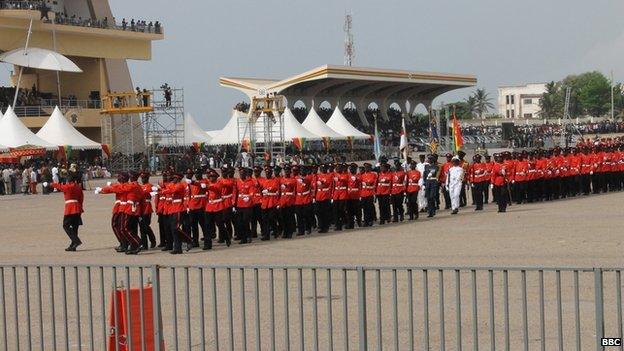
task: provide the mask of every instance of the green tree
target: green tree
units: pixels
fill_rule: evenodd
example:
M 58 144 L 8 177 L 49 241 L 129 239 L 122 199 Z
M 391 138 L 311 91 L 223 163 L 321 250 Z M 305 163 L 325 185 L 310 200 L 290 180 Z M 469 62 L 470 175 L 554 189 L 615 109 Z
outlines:
M 563 102 L 561 99 L 561 86 L 559 82 L 552 81 L 546 84 L 546 90 L 540 99 L 539 103 L 541 111 L 540 113 L 541 117 L 546 118 L 554 118 L 562 115 L 563 107 Z
M 494 104 L 492 102 L 492 98 L 490 98 L 488 93 L 482 88 L 476 90 L 473 95 L 475 102 L 475 113 L 482 119 L 484 114 L 488 112 L 489 110 L 494 108 Z
M 578 97 L 583 113 L 596 117 L 605 115 L 610 109 L 610 82 L 602 73 L 596 71 L 586 73 L 580 76 L 577 82 L 577 87 Z
M 463 101 L 464 102 L 459 102 L 455 104 L 456 112 L 458 118 L 465 119 L 472 119 L 478 112 L 477 100 L 474 95 L 470 95 L 470 96 Z

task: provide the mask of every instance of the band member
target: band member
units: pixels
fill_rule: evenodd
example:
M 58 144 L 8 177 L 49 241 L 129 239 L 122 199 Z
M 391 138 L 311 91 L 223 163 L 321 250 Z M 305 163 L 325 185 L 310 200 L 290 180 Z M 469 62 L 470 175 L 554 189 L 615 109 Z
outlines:
M 418 198 L 420 191 L 423 182 L 420 171 L 417 170 L 417 164 L 413 160 L 410 164 L 410 169 L 407 173 L 407 185 L 406 189 L 407 203 L 407 213 L 410 220 L 418 219 L 419 215 L 419 209 Z
M 369 163 L 364 163 L 364 172 L 361 176 L 361 202 L 364 218 L 363 226 L 366 227 L 372 226 L 376 218 L 376 211 L 374 202 L 377 185 L 378 174 L 372 171 L 372 165 Z
M 452 157 L 452 166 L 448 169 L 446 177 L 446 182 L 445 186 L 449 194 L 451 201 L 451 207 L 452 211 L 451 214 L 457 214 L 460 206 L 461 200 L 461 189 L 463 188 L 464 180 L 464 169 L 461 164 L 458 156 Z
M 391 194 L 392 210 L 393 222 L 404 221 L 404 206 L 403 206 L 405 190 L 406 175 L 399 161 L 397 160 L 394 167 L 392 174 L 392 185 Z
M 425 194 L 427 201 L 428 217 L 432 217 L 435 216 L 437 207 L 436 201 L 437 201 L 439 194 L 439 188 L 440 168 L 437 162 L 437 155 L 429 155 L 428 158 L 429 165 L 425 168 Z
M 379 224 L 382 225 L 391 220 L 390 207 L 390 197 L 392 186 L 392 178 L 393 176 L 389 169 L 389 165 L 385 162 L 380 165 L 381 171 L 378 178 L 377 187 L 376 193 L 378 202 L 380 215 L 379 218 Z
M 78 172 L 70 174 L 69 182 L 65 184 L 55 183 L 50 184 L 52 189 L 63 192 L 65 204 L 64 209 L 63 228 L 71 241 L 69 246 L 64 250 L 70 252 L 76 251 L 76 248 L 82 244 L 81 240 L 79 239 L 78 232 L 79 226 L 83 224 L 82 222 L 81 215 L 84 212 L 83 205 L 84 194 L 81 185 L 81 176 Z M 43 186 L 48 188 L 48 183 L 44 182 Z
M 362 224 L 361 215 L 361 206 L 360 204 L 362 183 L 361 178 L 361 174 L 357 174 L 358 170 L 357 164 L 351 163 L 349 166 L 347 197 L 347 201 L 346 208 L 347 212 L 346 229 L 353 229 L 356 222 L 359 228 Z
M 324 233 L 328 232 L 330 224 L 332 191 L 334 184 L 333 175 L 329 173 L 329 167 L 325 163 L 321 168 L 322 173 L 317 175 L 315 190 L 316 211 L 319 233 Z
M 507 166 L 504 164 L 502 156 L 499 154 L 495 154 L 495 163 L 492 169 L 491 184 L 491 188 L 493 189 L 493 193 L 498 205 L 498 212 L 506 212 L 507 203 L 508 199 L 507 176 Z
M 148 248 L 148 240 L 149 238 L 150 248 L 154 248 L 156 245 L 156 239 L 153 231 L 151 227 L 151 217 L 153 212 L 152 203 L 152 193 L 156 194 L 154 187 L 149 181 L 151 175 L 146 171 L 141 173 L 140 177 L 141 179 L 141 185 L 144 197 L 141 203 L 141 216 L 139 220 L 139 226 L 141 237 L 142 246 L 146 249 Z
M 237 198 L 235 210 L 236 209 L 239 230 L 240 244 L 251 243 L 251 223 L 253 214 L 254 200 L 256 189 L 256 181 L 250 178 L 251 173 L 251 169 L 245 168 L 241 168 L 239 172 L 241 178 L 237 180 L 236 187 Z
M 266 166 L 264 171 L 265 173 L 265 178 L 261 181 L 262 205 L 262 234 L 261 241 L 269 241 L 271 235 L 276 236 L 278 231 L 277 222 L 280 191 L 280 185 L 279 180 L 273 177 L 273 168 L 270 166 Z

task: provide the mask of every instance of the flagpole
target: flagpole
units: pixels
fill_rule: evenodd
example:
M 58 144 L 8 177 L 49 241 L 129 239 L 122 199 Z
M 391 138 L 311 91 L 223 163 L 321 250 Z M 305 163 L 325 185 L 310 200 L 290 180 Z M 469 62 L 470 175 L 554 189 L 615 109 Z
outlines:
M 375 112 L 373 113 L 374 123 L 374 134 L 373 150 L 376 160 L 376 162 L 379 162 L 381 147 L 378 132 L 377 117 L 377 113 Z

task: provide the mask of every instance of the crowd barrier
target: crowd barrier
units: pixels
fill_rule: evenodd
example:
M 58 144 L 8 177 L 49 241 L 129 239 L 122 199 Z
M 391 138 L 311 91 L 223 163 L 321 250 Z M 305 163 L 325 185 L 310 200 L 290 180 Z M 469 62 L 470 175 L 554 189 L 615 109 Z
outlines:
M 617 343 L 617 338 L 604 341 L 603 337 L 622 338 L 622 308 L 621 269 L 603 268 L 469 267 L 279 266 L 176 266 L 0 265 L 0 350 L 135 350 L 140 351 L 189 350 L 603 350 L 603 342 Z

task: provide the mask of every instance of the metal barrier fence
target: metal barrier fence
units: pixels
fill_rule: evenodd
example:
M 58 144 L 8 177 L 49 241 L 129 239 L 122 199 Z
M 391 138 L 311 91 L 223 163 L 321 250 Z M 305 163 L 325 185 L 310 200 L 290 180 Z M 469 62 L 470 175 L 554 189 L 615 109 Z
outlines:
M 0 350 L 107 350 L 132 349 L 133 339 L 140 338 L 140 351 L 161 350 L 160 343 L 147 344 L 146 339 L 163 340 L 166 350 L 507 350 L 602 350 L 600 339 L 605 336 L 622 338 L 622 316 L 621 269 L 592 268 L 468 267 L 342 267 L 108 266 L 60 266 L 0 265 Z M 115 287 L 141 287 L 147 285 L 152 287 L 151 304 L 147 304 L 141 294 L 138 309 L 124 309 L 124 317 L 117 314 L 117 299 L 110 298 Z M 140 326 L 141 334 L 121 333 L 118 323 L 122 319 Z M 146 319 L 149 310 L 154 312 L 153 320 Z M 144 332 L 153 328 L 153 336 Z

